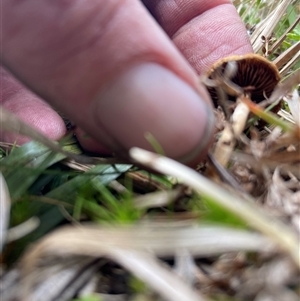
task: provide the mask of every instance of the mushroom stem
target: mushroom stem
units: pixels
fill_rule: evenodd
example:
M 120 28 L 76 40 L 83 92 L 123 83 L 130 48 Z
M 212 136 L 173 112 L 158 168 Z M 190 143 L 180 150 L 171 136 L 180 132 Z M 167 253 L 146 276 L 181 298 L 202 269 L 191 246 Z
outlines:
M 231 123 L 226 125 L 218 141 L 214 152 L 214 156 L 222 166 L 226 166 L 230 158 L 234 148 L 236 144 L 236 139 L 243 131 L 245 127 L 248 116 L 250 111 L 247 105 L 240 101 L 239 97 L 237 100 L 238 104 L 233 113 L 231 119 Z M 246 96 L 241 96 L 244 97 Z

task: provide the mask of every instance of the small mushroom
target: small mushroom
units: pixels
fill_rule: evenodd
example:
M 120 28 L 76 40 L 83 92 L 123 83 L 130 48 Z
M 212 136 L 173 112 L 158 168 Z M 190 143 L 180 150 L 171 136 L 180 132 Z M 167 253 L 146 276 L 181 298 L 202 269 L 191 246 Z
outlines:
M 270 96 L 280 80 L 280 76 L 276 65 L 259 55 L 255 54 L 245 54 L 247 55 L 235 56 L 230 56 L 217 61 L 210 69 L 207 74 L 207 78 L 213 79 L 216 73 L 223 73 L 229 62 L 236 62 L 236 71 L 230 81 L 242 89 L 245 95 L 249 96 L 253 102 L 258 103 Z M 216 107 L 218 106 L 218 102 L 217 93 L 215 87 L 208 87 L 208 90 Z M 236 95 L 232 95 L 228 94 L 228 99 L 234 101 L 236 100 Z
M 214 64 L 207 74 L 207 81 L 203 84 L 207 83 L 207 87 L 216 108 L 220 104 L 226 111 L 226 106 L 223 99 L 237 102 L 237 106 L 231 117 L 231 124 L 226 126 L 217 144 L 214 155 L 219 162 L 224 166 L 228 163 L 230 156 L 235 145 L 235 137 L 239 136 L 243 131 L 249 114 L 249 108 L 239 100 L 244 96 L 256 103 L 261 102 L 270 96 L 280 80 L 280 76 L 277 67 L 266 59 L 259 55 L 255 54 L 248 54 L 240 56 L 230 56 L 222 59 Z M 280 109 L 278 105 L 272 110 L 276 111 Z

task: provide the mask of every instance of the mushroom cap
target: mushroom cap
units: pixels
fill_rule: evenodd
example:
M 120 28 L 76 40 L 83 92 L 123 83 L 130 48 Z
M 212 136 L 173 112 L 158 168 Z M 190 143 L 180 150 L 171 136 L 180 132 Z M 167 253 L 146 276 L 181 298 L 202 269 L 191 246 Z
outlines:
M 280 75 L 276 66 L 265 58 L 257 54 L 245 54 L 247 55 L 235 56 L 230 56 L 222 59 L 216 62 L 207 73 L 208 78 L 212 78 L 215 71 L 218 70 L 224 71 L 228 62 L 233 61 L 237 63 L 237 70 L 235 75 L 230 80 L 244 90 L 245 94 L 248 94 L 253 102 L 258 103 L 271 95 L 274 89 L 280 80 Z M 218 99 L 216 91 L 214 87 L 207 87 L 216 108 L 218 105 Z M 228 99 L 234 101 L 236 100 L 236 96 L 231 95 L 227 95 Z

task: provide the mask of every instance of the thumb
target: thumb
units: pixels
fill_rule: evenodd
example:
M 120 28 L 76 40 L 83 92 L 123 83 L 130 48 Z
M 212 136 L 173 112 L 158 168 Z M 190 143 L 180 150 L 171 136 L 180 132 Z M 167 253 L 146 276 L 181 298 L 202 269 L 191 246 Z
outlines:
M 38 94 L 66 115 L 86 132 L 98 141 L 114 151 L 125 154 L 130 147 L 137 146 L 152 150 L 152 147 L 145 137 L 145 133 L 150 133 L 170 157 L 192 161 L 204 156 L 213 132 L 213 117 L 209 98 L 204 88 L 197 89 L 197 77 L 189 65 L 139 1 L 89 1 L 88 5 L 83 1 L 39 1 L 29 0 L 19 2 L 4 0 L 2 5 L 3 15 L 2 39 L 6 41 L 3 47 L 3 61 L 5 66 Z M 47 115 L 42 117 L 47 121 Z

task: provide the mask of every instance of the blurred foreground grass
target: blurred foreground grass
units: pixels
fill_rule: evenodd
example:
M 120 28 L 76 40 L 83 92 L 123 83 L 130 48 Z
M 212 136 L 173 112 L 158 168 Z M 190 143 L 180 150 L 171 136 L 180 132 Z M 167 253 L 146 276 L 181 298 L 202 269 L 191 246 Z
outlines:
M 214 194 L 196 193 L 188 186 L 196 187 L 191 183 L 184 182 L 185 172 L 179 177 L 153 174 L 129 164 L 116 164 L 82 165 L 69 160 L 64 154 L 56 153 L 36 142 L 31 142 L 21 147 L 2 147 L 0 168 L 9 190 L 9 205 L 6 196 L 1 196 L 1 225 L 3 232 L 6 227 L 4 221 L 9 219 L 8 240 L 1 257 L 2 273 L 0 292 L 5 301 L 9 299 L 5 284 L 6 275 L 17 269 L 24 252 L 29 252 L 25 263 L 20 264 L 32 288 L 44 285 L 42 298 L 36 295 L 32 300 L 70 300 L 67 296 L 77 296 L 76 301 L 159 300 L 207 300 L 276 300 L 299 300 L 299 271 L 291 255 L 297 244 L 297 220 L 300 209 L 296 201 L 300 197 L 299 175 L 293 171 L 292 166 L 299 163 L 300 159 L 289 162 L 283 179 L 296 185 L 287 192 L 282 188 L 275 196 L 284 191 L 282 199 L 293 202 L 293 213 L 286 213 L 285 204 L 278 204 L 277 197 L 267 198 L 281 182 L 275 182 L 276 169 L 266 165 L 259 170 L 232 163 L 226 171 L 240 183 L 242 194 L 220 180 L 208 161 L 198 167 L 198 172 L 219 185 L 221 196 L 224 188 L 233 198 L 240 198 L 241 206 L 240 213 L 216 199 Z M 233 1 L 249 32 L 253 45 L 257 45 L 257 51 L 272 61 L 284 62 L 279 67 L 285 79 L 300 70 L 300 27 L 298 23 L 300 10 L 298 1 Z M 248 135 L 249 145 L 259 136 L 262 143 L 275 128 L 270 124 L 263 129 L 254 127 L 248 131 L 258 136 Z M 77 231 L 64 230 L 55 238 L 47 240 L 47 233 L 69 224 Z M 258 217 L 256 221 L 267 224 L 271 215 L 275 224 L 263 229 L 255 223 L 255 211 Z M 73 141 L 65 142 L 64 149 L 79 152 Z M 32 243 L 42 238 L 46 239 L 40 248 L 31 250 Z M 277 222 L 287 236 L 281 238 L 281 233 L 273 234 Z M 53 256 L 63 255 L 64 260 L 49 261 L 46 255 Z M 299 151 L 299 141 L 290 140 L 289 146 Z M 249 200 L 255 203 L 248 212 L 242 212 Z M 70 272 L 69 278 L 63 278 L 57 270 Z M 84 229 L 86 221 L 98 229 Z M 281 5 L 285 7 L 283 14 L 275 10 Z M 189 235 L 196 227 L 199 231 L 189 239 Z M 282 113 L 291 115 L 286 104 Z M 90 235 L 95 241 L 95 246 L 87 239 Z M 152 255 L 144 254 L 141 244 Z M 269 214 L 261 215 L 260 210 L 266 209 Z M 173 292 L 167 288 L 168 283 L 173 285 Z M 89 261 L 89 256 L 96 257 L 97 261 Z M 22 283 L 20 274 L 15 282 Z M 291 246 L 279 246 L 286 241 Z M 174 244 L 173 253 L 167 247 Z M 203 240 L 194 245 L 202 234 Z M 33 263 L 29 274 L 28 262 Z M 239 151 L 244 152 L 247 147 L 240 147 Z M 131 275 L 124 271 L 121 266 L 130 271 Z M 82 229 L 84 236 L 79 233 L 76 229 Z M 63 287 L 57 287 L 59 282 L 64 283 Z M 165 269 L 167 263 L 173 270 Z M 277 279 L 285 271 L 285 277 Z M 205 245 L 205 250 L 201 249 L 201 243 Z M 191 232 L 183 232 L 187 227 Z M 264 235 L 256 236 L 258 231 Z M 54 247 L 59 240 L 60 246 Z

